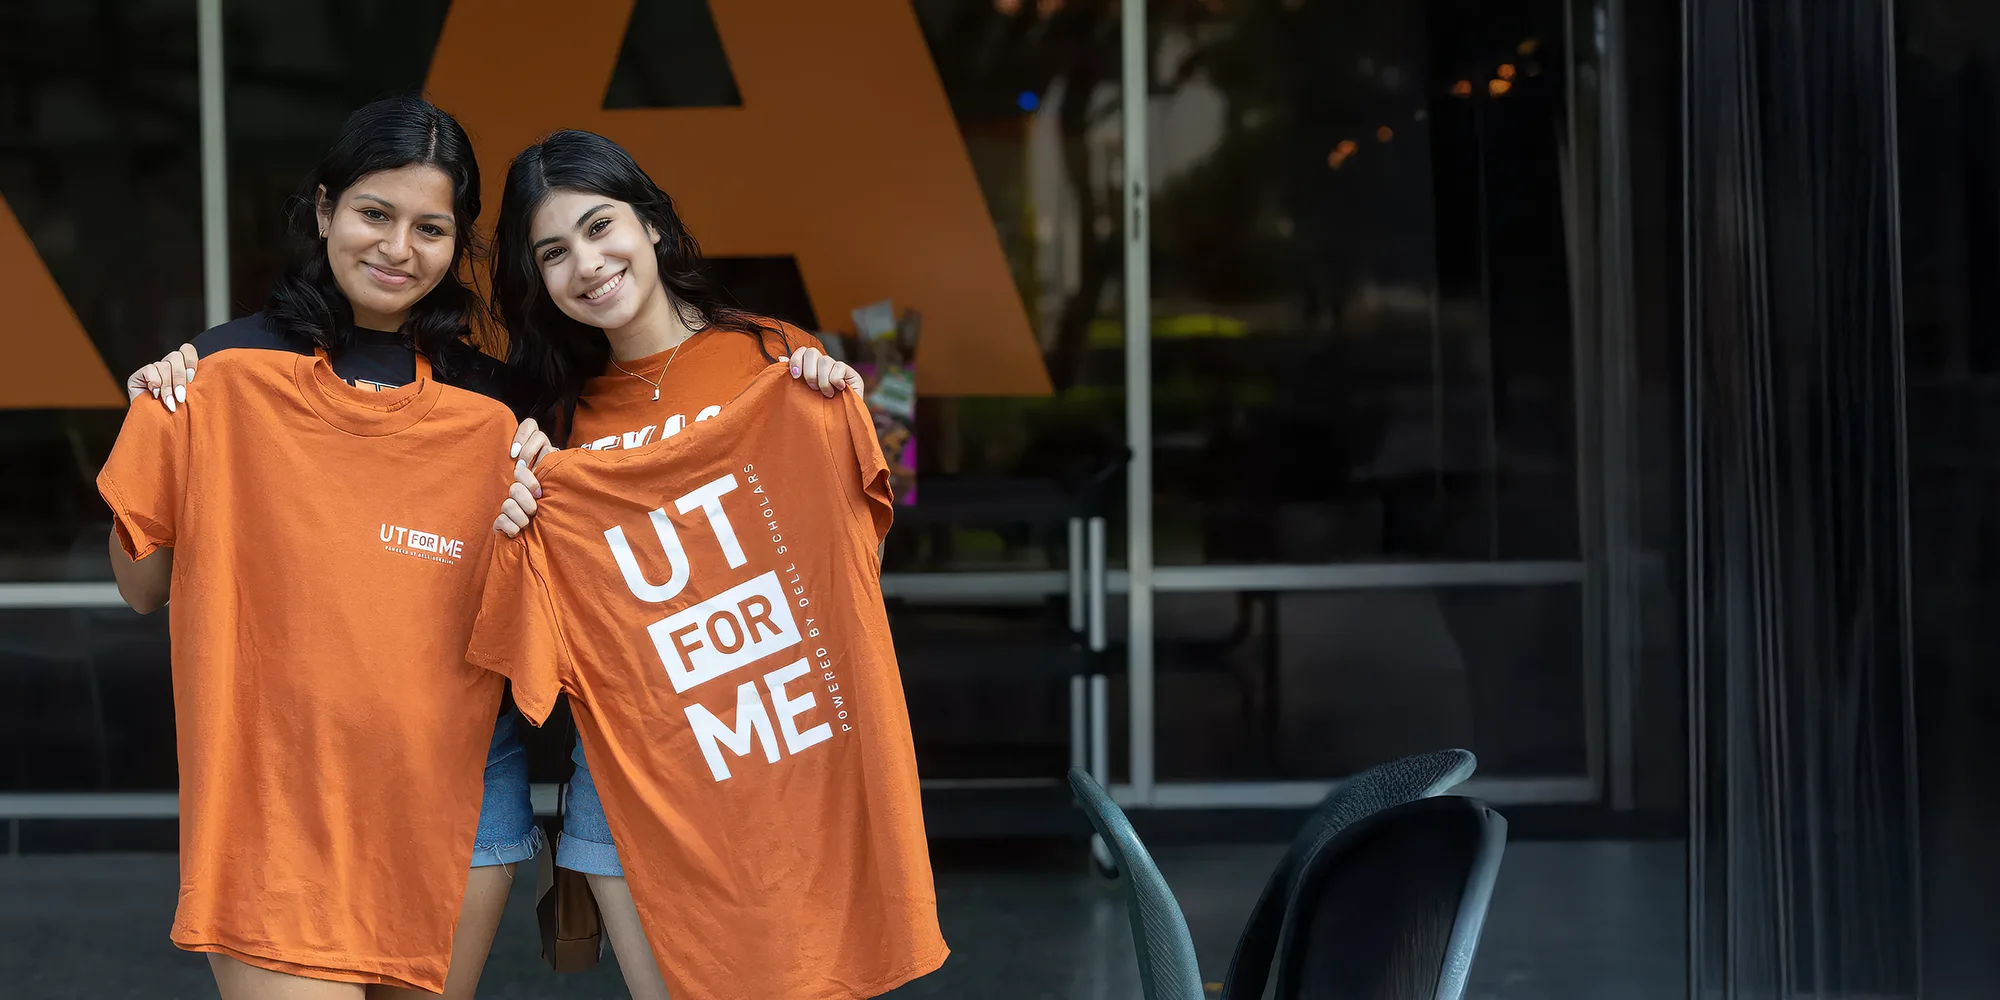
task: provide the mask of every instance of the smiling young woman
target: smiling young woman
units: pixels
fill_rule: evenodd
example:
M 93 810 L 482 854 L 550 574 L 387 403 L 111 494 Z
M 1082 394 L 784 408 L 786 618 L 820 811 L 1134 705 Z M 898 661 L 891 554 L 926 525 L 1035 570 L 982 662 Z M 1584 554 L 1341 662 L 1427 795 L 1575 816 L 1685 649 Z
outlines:
M 441 171 L 427 164 L 401 167 L 369 175 L 365 188 L 344 190 L 337 204 L 322 184 L 316 192 L 316 213 L 329 264 L 345 294 L 358 328 L 387 332 L 397 331 L 417 299 L 435 288 L 444 269 L 457 254 L 456 222 L 449 212 L 434 210 L 451 204 L 451 180 Z
M 619 145 L 594 133 L 564 129 L 520 152 L 509 169 L 496 231 L 494 296 L 510 338 L 509 368 L 530 415 L 517 435 L 517 479 L 494 527 L 511 536 L 524 529 L 536 513 L 539 484 L 532 470 L 554 443 L 597 450 L 647 447 L 719 414 L 758 375 L 776 362 L 788 362 L 792 376 L 826 396 L 864 389 L 855 370 L 826 356 L 819 341 L 803 330 L 731 307 L 711 283 L 698 245 L 669 198 Z M 666 986 L 627 882 L 600 793 L 579 740 L 572 753 L 574 767 L 555 864 L 587 876 L 633 1000 L 665 998 Z
M 430 381 L 499 399 L 502 366 L 469 343 L 471 319 L 482 306 L 459 276 L 462 262 L 479 252 L 480 175 L 469 138 L 452 116 L 416 96 L 378 100 L 354 113 L 289 208 L 289 258 L 262 311 L 215 328 L 127 379 L 128 395 L 150 394 L 171 410 L 190 406 L 196 371 L 221 352 L 323 354 L 343 386 L 392 400 Z M 542 842 L 533 818 L 525 762 L 510 705 L 493 717 L 459 707 L 452 720 L 402 726 L 380 713 L 351 728 L 330 724 L 270 695 L 259 670 L 304 674 L 302 665 L 249 656 L 213 669 L 234 670 L 237 689 L 261 693 L 256 712 L 229 718 L 230 726 L 328 732 L 294 786 L 235 790 L 266 828 L 225 834 L 224 856 L 242 852 L 243 843 L 303 816 L 314 830 L 345 830 L 362 851 L 441 838 L 455 851 L 471 845 L 470 879 L 454 860 L 438 881 L 465 888 L 443 905 L 457 908 L 457 925 L 439 928 L 451 945 L 445 997 L 473 997 L 506 901 L 515 864 L 533 857 Z M 408 913 L 355 912 L 363 895 L 348 883 L 380 883 L 381 871 L 316 881 L 300 871 L 238 872 L 256 891 L 240 902 L 242 935 L 261 944 L 223 950 L 176 927 L 176 943 L 208 952 L 223 998 L 379 996 L 419 992 L 363 975 L 365 952 L 414 953 L 418 942 L 392 939 L 390 928 L 412 924 Z M 340 753 L 359 745 L 385 746 L 392 761 L 407 759 L 420 771 L 442 741 L 475 754 L 485 744 L 484 786 L 476 773 L 452 774 L 450 786 L 415 790 L 427 808 L 384 808 L 412 793 L 384 773 L 343 774 Z M 340 636 L 399 642 L 391 626 L 345 606 L 289 608 L 290 622 L 249 623 L 262 639 L 303 627 L 323 629 L 334 676 L 358 676 L 364 656 L 340 645 Z M 171 546 L 133 560 L 114 532 L 109 551 L 121 595 L 142 614 L 165 605 L 175 576 Z M 356 449 L 358 465 L 321 469 L 340 489 L 368 495 L 372 464 L 400 446 L 385 435 L 375 449 Z M 356 921 L 380 939 L 341 945 L 310 933 L 295 943 L 282 930 L 295 924 L 316 928 L 333 919 Z M 428 662 L 402 645 L 404 659 L 388 665 L 410 684 L 465 668 L 461 660 Z M 183 836 L 183 882 L 231 861 Z M 271 885 L 305 886 L 322 901 L 307 913 L 282 913 Z M 218 805 L 191 794 L 184 752 L 183 815 L 213 815 Z M 469 813 L 441 832 L 445 799 L 477 806 L 476 834 Z M 487 511 L 506 487 L 504 482 L 463 484 Z M 290 483 L 274 476 L 265 504 L 284 504 Z M 325 698 L 394 697 L 396 692 L 332 691 Z M 215 719 L 179 719 L 185 745 L 190 733 Z M 458 497 L 433 496 L 430 514 Z M 453 608 L 421 609 L 443 621 Z M 231 475 L 269 475 L 246 466 Z

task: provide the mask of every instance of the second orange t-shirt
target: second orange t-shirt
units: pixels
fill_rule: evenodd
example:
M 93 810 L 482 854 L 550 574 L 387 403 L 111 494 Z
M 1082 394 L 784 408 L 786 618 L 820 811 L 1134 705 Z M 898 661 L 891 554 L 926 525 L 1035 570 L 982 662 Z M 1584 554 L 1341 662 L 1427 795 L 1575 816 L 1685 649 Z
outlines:
M 516 702 L 532 721 L 544 719 L 559 693 L 567 691 L 630 887 L 670 993 L 680 1000 L 846 1000 L 875 996 L 938 967 L 948 953 L 939 929 L 908 716 L 879 586 L 878 545 L 893 516 L 887 471 L 866 410 L 852 393 L 828 400 L 771 366 L 716 415 L 650 446 L 556 452 L 537 469 L 543 491 L 536 519 L 518 538 L 499 540 L 468 659 L 512 677 Z

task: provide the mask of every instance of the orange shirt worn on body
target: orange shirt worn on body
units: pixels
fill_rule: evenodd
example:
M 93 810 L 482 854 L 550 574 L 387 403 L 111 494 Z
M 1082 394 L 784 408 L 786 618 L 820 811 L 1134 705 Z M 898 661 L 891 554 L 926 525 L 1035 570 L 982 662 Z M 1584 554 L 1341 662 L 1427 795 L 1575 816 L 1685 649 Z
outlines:
M 275 350 L 235 349 L 202 359 L 198 404 L 171 413 L 147 394 L 134 401 L 98 481 L 127 554 L 137 560 L 164 546 L 174 549 L 169 609 L 180 782 L 181 887 L 171 938 L 183 950 L 220 953 L 255 966 L 312 978 L 442 991 L 476 833 L 484 763 L 504 683 L 463 660 L 490 556 L 493 513 L 511 478 L 512 416 L 500 402 L 429 379 L 380 392 L 343 383 L 323 358 Z
M 820 340 L 795 326 L 761 318 L 767 330 L 755 335 L 728 329 L 708 329 L 695 334 L 676 348 L 639 359 L 608 364 L 601 375 L 585 383 L 567 438 L 567 447 L 600 450 L 639 447 L 673 436 L 692 424 L 713 418 L 776 358 L 807 347 L 823 349 Z M 652 399 L 657 381 L 660 397 Z
M 907 710 L 880 591 L 877 551 L 893 517 L 887 470 L 866 409 L 852 392 L 828 400 L 772 365 L 714 416 L 649 447 L 556 451 L 537 470 L 543 491 L 536 518 L 517 539 L 500 538 L 468 659 L 510 676 L 516 702 L 534 722 L 545 718 L 559 693 L 567 691 L 634 899 L 670 992 L 678 1000 L 842 1000 L 876 996 L 939 967 L 948 953 L 939 929 Z

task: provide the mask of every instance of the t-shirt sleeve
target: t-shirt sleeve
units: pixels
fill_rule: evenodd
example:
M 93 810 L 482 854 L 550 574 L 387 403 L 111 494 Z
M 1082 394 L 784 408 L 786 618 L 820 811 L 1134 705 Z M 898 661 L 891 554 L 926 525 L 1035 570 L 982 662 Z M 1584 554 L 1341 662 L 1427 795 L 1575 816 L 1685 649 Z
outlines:
M 889 468 L 874 427 L 873 418 L 857 393 L 840 393 L 835 407 L 825 406 L 828 445 L 837 469 L 851 472 L 844 491 L 855 516 L 870 520 L 878 544 L 885 538 L 893 523 L 894 501 Z
M 516 538 L 496 537 L 480 608 L 466 654 L 468 662 L 510 678 L 515 702 L 527 719 L 539 726 L 550 714 L 570 666 L 549 586 L 539 532 L 532 526 Z
M 182 521 L 188 477 L 190 410 L 184 407 L 171 413 L 156 399 L 144 393 L 131 403 L 111 453 L 97 478 L 98 489 L 112 512 L 115 531 L 127 556 L 137 561 L 162 547 L 173 547 Z

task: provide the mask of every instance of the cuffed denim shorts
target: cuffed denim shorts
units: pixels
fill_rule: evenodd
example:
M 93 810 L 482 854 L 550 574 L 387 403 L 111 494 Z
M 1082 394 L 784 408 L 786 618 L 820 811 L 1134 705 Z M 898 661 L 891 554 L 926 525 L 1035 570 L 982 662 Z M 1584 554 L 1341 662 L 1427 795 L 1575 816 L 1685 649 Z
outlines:
M 475 868 L 517 863 L 533 858 L 543 846 L 543 835 L 533 813 L 526 755 L 517 731 L 518 717 L 512 706 L 507 705 L 497 721 L 485 767 L 483 796 L 471 866 Z
M 563 830 L 557 845 L 556 864 L 561 867 L 586 874 L 623 877 L 623 872 L 598 792 L 584 755 L 580 737 L 571 753 L 574 767 L 564 808 Z

